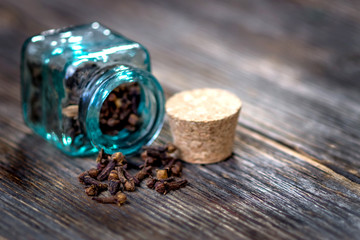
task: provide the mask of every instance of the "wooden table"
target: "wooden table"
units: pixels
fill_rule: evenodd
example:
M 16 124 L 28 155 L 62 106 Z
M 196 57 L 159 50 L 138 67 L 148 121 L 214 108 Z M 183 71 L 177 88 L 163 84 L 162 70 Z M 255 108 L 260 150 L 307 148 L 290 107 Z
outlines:
M 129 1 L 91 0 L 54 1 L 1 0 L 0 8 L 0 239 L 270 239 L 359 239 L 360 231 L 360 3 L 355 1 L 316 0 L 268 1 L 264 0 L 188 1 Z M 95 165 L 94 158 L 70 158 L 31 132 L 23 123 L 20 105 L 19 55 L 22 43 L 28 37 L 46 29 L 89 22 L 96 20 L 147 46 L 152 56 L 154 74 L 162 84 L 168 96 L 181 90 L 204 87 L 224 88 L 237 94 L 243 101 L 243 109 L 238 123 L 233 157 L 223 162 L 210 165 L 185 165 L 184 176 L 191 182 L 186 188 L 163 196 L 143 186 L 128 196 L 129 203 L 122 207 L 98 204 L 85 195 L 77 179 L 79 173 Z M 171 140 L 167 123 L 156 142 L 163 143 Z

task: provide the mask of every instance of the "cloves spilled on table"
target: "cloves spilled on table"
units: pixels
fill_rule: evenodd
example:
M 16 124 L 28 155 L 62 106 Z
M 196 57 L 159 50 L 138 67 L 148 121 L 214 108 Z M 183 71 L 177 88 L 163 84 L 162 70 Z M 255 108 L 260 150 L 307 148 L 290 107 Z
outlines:
M 146 182 L 147 187 L 156 191 L 161 194 L 167 194 L 168 192 L 177 190 L 187 185 L 187 180 L 180 178 L 182 170 L 182 165 L 181 161 L 173 156 L 176 148 L 173 144 L 168 144 L 163 146 L 145 147 L 141 157 L 144 161 L 144 164 L 140 165 L 139 170 L 133 175 L 128 170 L 128 164 L 124 155 L 119 152 L 111 155 L 107 154 L 102 150 L 100 150 L 96 160 L 97 164 L 97 168 L 93 168 L 79 175 L 79 181 L 83 184 L 87 186 L 85 190 L 86 194 L 93 197 L 94 200 L 100 203 L 112 203 L 122 205 L 126 200 L 126 195 L 121 192 L 124 191 L 132 192 L 137 188 L 144 179 L 149 178 Z M 108 190 L 110 197 L 100 196 L 104 190 Z M 154 168 L 156 171 L 156 175 L 154 178 L 152 175 Z M 135 168 L 132 163 L 129 168 Z M 101 183 L 107 180 L 107 184 Z

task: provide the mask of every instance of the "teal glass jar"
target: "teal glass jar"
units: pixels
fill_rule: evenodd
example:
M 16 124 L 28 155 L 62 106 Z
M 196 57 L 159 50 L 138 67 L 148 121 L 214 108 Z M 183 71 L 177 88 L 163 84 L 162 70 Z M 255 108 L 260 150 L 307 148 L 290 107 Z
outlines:
M 83 156 L 92 154 L 102 147 L 107 154 L 120 151 L 127 155 L 131 155 L 137 153 L 143 145 L 148 145 L 156 138 L 162 127 L 164 116 L 164 95 L 161 85 L 151 73 L 149 52 L 140 44 L 130 40 L 96 22 L 90 24 L 47 31 L 26 40 L 22 49 L 21 64 L 22 104 L 25 123 L 36 133 L 66 153 L 73 156 Z M 113 126 L 115 122 L 117 128 L 109 134 L 107 129 Z M 109 98 L 115 99 L 112 103 Z

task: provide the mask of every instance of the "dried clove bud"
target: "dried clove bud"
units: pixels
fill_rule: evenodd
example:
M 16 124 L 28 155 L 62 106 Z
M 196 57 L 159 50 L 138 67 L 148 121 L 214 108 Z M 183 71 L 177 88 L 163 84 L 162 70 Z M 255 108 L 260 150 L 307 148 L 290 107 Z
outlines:
M 160 181 L 156 182 L 155 186 L 155 190 L 160 193 L 163 194 L 165 194 L 171 191 L 177 190 L 186 186 L 187 184 L 187 180 L 185 179 L 183 179 L 181 180 L 169 182 L 165 181 L 164 182 Z
M 166 187 L 164 182 L 158 181 L 155 183 L 155 190 L 160 193 L 162 194 L 166 194 Z
M 109 176 L 108 175 L 108 180 L 119 180 L 118 173 L 116 170 L 111 170 Z
M 153 189 L 155 187 L 155 183 L 158 181 L 154 178 L 149 178 L 146 183 L 146 184 L 148 188 Z
M 168 177 L 170 178 L 162 179 L 157 179 L 157 181 L 166 182 L 171 182 L 177 180 L 173 177 Z
M 163 160 L 165 166 L 164 169 L 170 170 L 172 166 L 173 166 L 175 162 L 175 158 L 171 157 L 168 158 Z
M 117 152 L 111 155 L 112 159 L 116 161 L 118 165 L 123 165 L 125 162 L 125 157 L 121 152 Z
M 162 170 L 157 170 L 156 173 L 156 178 L 159 179 L 167 179 L 168 177 L 168 171 L 165 169 L 160 169 Z
M 145 160 L 145 163 L 141 166 L 156 166 L 161 165 L 158 163 L 160 163 L 159 159 L 151 157 L 147 157 Z
M 150 166 L 142 168 L 137 174 L 136 172 L 136 175 L 134 177 L 137 181 L 138 182 L 140 183 L 141 181 L 151 174 L 152 167 Z
M 116 164 L 116 161 L 115 160 L 111 160 L 106 166 L 100 173 L 97 177 L 98 180 L 101 181 L 105 180 L 109 175 L 111 171 L 112 170 L 113 170 Z
M 111 195 L 115 195 L 121 188 L 122 185 L 120 181 L 118 180 L 110 180 L 109 183 L 108 189 Z
M 160 165 L 160 160 L 167 157 L 166 153 L 162 153 L 155 149 L 155 150 L 149 147 L 144 147 L 147 149 L 149 149 L 150 153 L 150 155 L 148 155 L 148 151 L 146 149 L 143 153 L 142 151 L 141 158 L 146 162 L 141 166 L 153 166 Z M 151 155 L 153 156 L 150 156 Z
M 125 203 L 127 199 L 126 195 L 124 193 L 120 192 L 116 194 L 116 201 L 118 205 L 119 206 Z
M 168 191 L 170 191 L 177 190 L 186 186 L 188 182 L 186 179 L 184 179 L 180 180 L 171 182 L 166 182 L 165 184 Z
M 115 102 L 116 107 L 119 108 L 121 107 L 122 103 L 121 104 L 121 99 L 116 99 Z
M 98 176 L 99 172 L 99 170 L 94 168 L 93 168 L 89 170 L 88 169 L 88 173 L 90 177 L 95 178 Z
M 140 184 L 139 180 L 133 177 L 128 171 L 124 169 L 124 173 L 126 178 L 130 181 L 134 182 L 135 185 L 139 185 Z
M 176 161 L 174 165 L 172 165 L 172 167 L 170 169 L 172 175 L 177 176 L 181 176 L 182 170 L 182 163 L 180 161 Z
M 99 153 L 96 160 L 97 163 L 101 163 L 101 161 L 103 158 L 104 154 L 104 150 L 102 148 L 99 152 Z
M 86 171 L 82 173 L 78 176 L 78 179 L 81 184 L 86 184 L 84 182 L 84 178 L 87 174 L 88 176 L 88 172 Z
M 117 98 L 116 94 L 114 93 L 110 93 L 107 99 L 108 101 L 112 102 L 116 100 Z
M 95 196 L 99 195 L 99 194 L 102 189 L 101 189 L 95 185 L 91 185 L 90 187 L 85 188 L 85 193 L 89 196 Z
M 117 170 L 112 170 L 109 175 L 108 178 L 109 181 L 108 186 L 109 184 L 108 188 L 111 195 L 115 195 L 120 189 L 122 184 L 121 183 L 119 179 Z
M 118 173 L 118 177 L 121 183 L 124 184 L 125 184 L 125 183 L 127 180 L 125 176 L 124 175 L 124 171 L 123 167 L 116 167 L 117 173 Z
M 146 183 L 147 187 L 152 189 L 154 188 L 156 183 L 159 182 L 161 182 L 162 183 L 175 181 L 175 178 L 174 177 L 170 177 L 165 179 L 160 180 L 155 178 L 153 178 L 152 177 L 148 179 Z
M 104 151 L 105 150 L 101 149 L 98 155 L 96 160 L 97 164 L 97 170 L 102 171 L 107 165 L 109 160 L 108 159 L 108 155 L 104 153 Z
M 167 150 L 166 146 L 144 146 L 143 149 L 145 150 L 149 150 L 155 152 L 165 152 Z
M 130 123 L 133 127 L 134 126 L 138 123 L 139 119 L 139 117 L 135 114 L 131 113 L 133 114 L 130 114 L 128 119 L 129 125 Z
M 171 156 L 168 156 L 166 157 L 162 159 L 161 158 L 162 165 L 167 166 L 168 166 L 172 165 L 175 161 L 176 160 L 175 158 Z
M 155 158 L 164 159 L 168 156 L 167 155 L 166 152 L 157 150 L 158 149 L 150 148 L 149 148 L 145 151 L 147 151 L 147 156 Z
M 118 175 L 118 177 L 120 181 L 124 186 L 124 190 L 129 191 L 135 191 L 135 182 L 132 176 L 122 167 L 118 167 L 116 168 Z M 126 174 L 127 176 L 124 175 Z
M 99 172 L 103 170 L 106 166 L 106 164 L 100 163 L 98 163 L 96 168 Z
M 127 191 L 132 192 L 130 191 L 135 191 L 135 182 L 130 180 L 126 180 L 124 185 L 124 189 Z
M 110 196 L 112 197 L 93 197 L 92 200 L 96 200 L 94 201 L 105 204 L 114 204 L 116 203 L 116 199 L 115 196 Z
M 125 203 L 127 199 L 126 195 L 124 193 L 120 192 L 118 192 L 115 196 L 107 197 L 93 197 L 92 199 L 100 203 L 107 204 L 117 204 L 119 206 Z
M 98 180 L 92 178 L 88 175 L 86 175 L 83 180 L 85 185 L 95 185 L 101 189 L 107 189 L 107 184 L 104 184 L 99 181 L 96 181 Z

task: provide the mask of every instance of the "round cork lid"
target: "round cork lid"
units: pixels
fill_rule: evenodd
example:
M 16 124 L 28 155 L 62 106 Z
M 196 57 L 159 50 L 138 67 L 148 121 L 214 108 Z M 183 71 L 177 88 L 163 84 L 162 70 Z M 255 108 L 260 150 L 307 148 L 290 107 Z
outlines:
M 237 122 L 242 103 L 240 99 L 235 95 L 225 90 L 206 88 L 181 92 L 171 97 L 167 102 L 165 107 L 168 115 L 171 130 L 174 142 L 180 151 L 180 157 L 186 162 L 201 164 L 214 163 L 225 159 L 231 155 Z
M 238 112 L 242 105 L 241 100 L 237 96 L 233 94 L 228 91 L 221 89 L 206 88 L 202 89 L 198 89 L 186 91 L 181 92 L 174 95 L 168 100 L 166 104 L 166 108 L 167 114 L 174 118 L 180 119 L 185 121 L 202 122 L 220 120 L 232 115 Z

